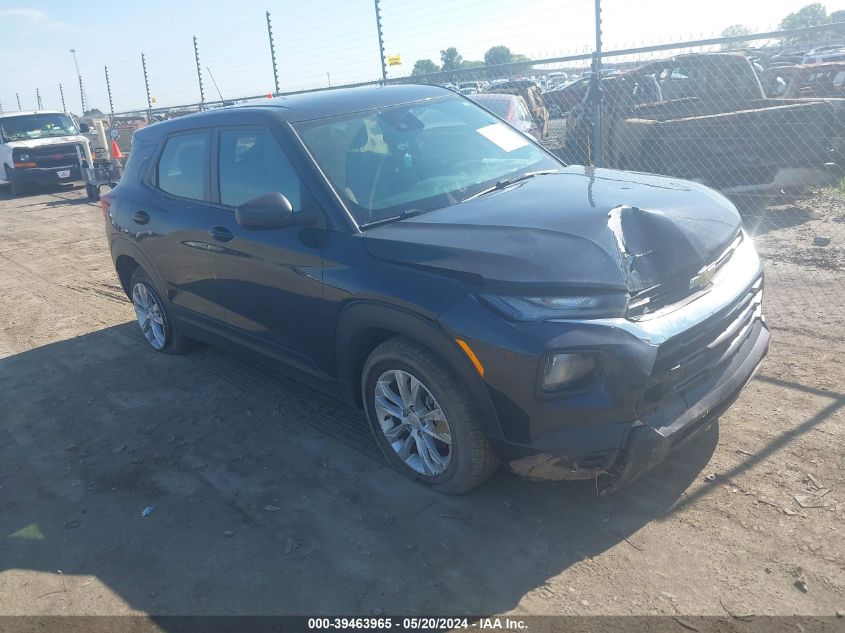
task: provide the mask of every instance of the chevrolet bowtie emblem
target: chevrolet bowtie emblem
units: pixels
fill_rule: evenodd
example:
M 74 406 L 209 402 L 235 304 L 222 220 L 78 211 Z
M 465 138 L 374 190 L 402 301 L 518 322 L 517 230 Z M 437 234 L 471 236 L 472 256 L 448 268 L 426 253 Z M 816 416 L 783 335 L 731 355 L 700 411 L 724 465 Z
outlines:
M 690 279 L 689 286 L 690 289 L 702 289 L 709 285 L 716 273 L 716 268 L 714 263 L 701 269 L 695 276 Z

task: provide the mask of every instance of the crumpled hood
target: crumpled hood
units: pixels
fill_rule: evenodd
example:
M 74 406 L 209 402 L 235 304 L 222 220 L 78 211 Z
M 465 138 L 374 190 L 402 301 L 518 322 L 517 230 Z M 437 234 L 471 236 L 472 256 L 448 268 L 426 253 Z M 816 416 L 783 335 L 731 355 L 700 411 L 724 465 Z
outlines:
M 498 192 L 429 213 L 367 230 L 364 234 L 365 247 L 372 256 L 402 264 L 424 267 L 490 286 L 555 287 L 609 289 L 635 292 L 684 274 L 692 274 L 714 259 L 735 236 L 742 222 L 735 208 L 723 195 L 693 182 L 645 174 L 572 166 L 561 173 L 535 177 Z
M 88 139 L 84 136 L 80 135 L 71 135 L 67 136 L 38 138 L 23 140 L 10 141 L 5 144 L 12 148 L 28 148 L 43 147 L 53 145 L 72 143 L 87 143 Z

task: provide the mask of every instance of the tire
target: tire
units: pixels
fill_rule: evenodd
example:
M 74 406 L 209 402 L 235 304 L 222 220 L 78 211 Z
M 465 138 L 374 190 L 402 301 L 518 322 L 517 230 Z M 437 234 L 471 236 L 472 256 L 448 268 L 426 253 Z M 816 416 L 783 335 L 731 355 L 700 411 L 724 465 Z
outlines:
M 10 197 L 14 198 L 18 197 L 25 193 L 25 189 L 21 184 L 17 182 L 8 166 L 5 166 L 6 181 L 7 180 L 9 184 Z
M 430 350 L 406 338 L 397 337 L 380 344 L 366 360 L 361 378 L 363 401 L 372 434 L 386 459 L 394 469 L 404 476 L 429 486 L 436 491 L 449 494 L 464 494 L 484 481 L 498 468 L 498 460 L 482 429 L 476 405 L 455 372 Z M 407 396 L 416 388 L 416 397 L 407 397 L 404 406 L 397 378 L 407 376 L 413 379 L 405 383 Z M 385 407 L 395 410 L 398 416 L 391 416 Z M 448 436 L 450 443 L 439 440 Z M 389 397 L 383 387 L 391 391 Z M 391 436 L 389 441 L 384 427 Z
M 187 350 L 189 341 L 178 329 L 172 318 L 167 303 L 162 300 L 159 293 L 144 270 L 139 267 L 133 273 L 130 284 L 130 299 L 133 303 L 140 328 L 150 347 L 159 352 L 173 354 L 180 354 Z M 151 313 L 153 318 L 143 319 Z

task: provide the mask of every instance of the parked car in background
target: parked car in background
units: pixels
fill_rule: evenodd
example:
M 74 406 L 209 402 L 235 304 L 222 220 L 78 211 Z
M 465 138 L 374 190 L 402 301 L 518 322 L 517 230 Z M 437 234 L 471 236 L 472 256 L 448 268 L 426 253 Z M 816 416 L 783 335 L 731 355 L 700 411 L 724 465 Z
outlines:
M 561 71 L 548 72 L 544 79 L 545 90 L 548 90 L 561 87 L 567 83 L 569 83 L 569 77 L 568 73 Z
M 405 85 L 315 92 L 187 116 L 138 130 L 123 178 L 101 201 L 109 243 L 120 283 L 133 303 L 142 334 L 154 350 L 173 353 L 183 350 L 189 337 L 234 346 L 297 369 L 309 384 L 339 392 L 350 405 L 363 408 L 377 444 L 396 471 L 442 492 L 462 493 L 484 481 L 502 461 L 519 474 L 538 478 L 595 480 L 596 488 L 609 491 L 636 477 L 706 428 L 731 404 L 763 360 L 770 336 L 762 314 L 763 266 L 730 201 L 702 185 L 649 175 L 569 167 L 471 101 L 438 87 Z
M 539 129 L 530 113 L 527 105 L 522 97 L 516 95 L 491 93 L 471 94 L 470 99 L 482 106 L 520 131 L 531 136 L 536 140 L 539 140 Z
M 531 116 L 537 129 L 537 138 L 542 139 L 546 137 L 548 133 L 549 114 L 544 104 L 540 89 L 534 80 L 530 79 L 511 79 L 495 86 L 495 92 L 501 94 L 510 94 L 522 97 L 529 110 Z
M 459 83 L 457 91 L 461 94 L 467 95 L 479 93 L 483 90 L 483 86 L 481 82 L 475 81 L 470 82 L 465 82 Z
M 765 76 L 769 79 L 772 75 L 782 79 L 782 88 L 777 96 L 788 98 L 817 97 L 845 97 L 845 60 L 842 61 L 774 68 L 767 72 Z
M 838 99 L 819 97 L 800 99 L 768 98 L 753 63 L 742 53 L 710 53 L 683 54 L 648 63 L 636 69 L 602 79 L 603 151 L 606 166 L 694 179 L 728 193 L 749 193 L 811 184 L 819 186 L 832 182 L 837 172 L 830 161 L 845 136 L 845 110 Z M 585 164 L 589 161 L 593 129 L 591 104 L 584 101 L 569 112 L 564 143 L 571 162 Z
M 816 47 L 807 52 L 801 61 L 802 65 L 829 62 L 834 62 L 845 61 L 845 45 L 839 44 Z
M 559 87 L 548 90 L 542 93 L 542 100 L 551 118 L 563 118 L 579 103 L 583 100 L 589 89 L 590 81 L 590 77 L 583 77 Z
M 68 183 L 81 180 L 80 155 L 85 156 L 85 146 L 90 147 L 89 139 L 82 135 L 89 131 L 86 124 L 78 125 L 70 115 L 58 111 L 39 110 L 0 113 L 0 183 L 8 183 L 13 197 L 27 192 L 34 184 L 47 184 Z

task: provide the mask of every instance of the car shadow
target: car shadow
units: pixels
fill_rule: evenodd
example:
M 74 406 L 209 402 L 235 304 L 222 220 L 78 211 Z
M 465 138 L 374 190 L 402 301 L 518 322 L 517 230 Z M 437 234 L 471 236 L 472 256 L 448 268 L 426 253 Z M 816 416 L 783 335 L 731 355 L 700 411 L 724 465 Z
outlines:
M 86 197 L 78 197 L 75 195 L 69 198 L 63 198 L 62 195 L 67 194 L 74 194 L 81 190 L 84 194 L 84 184 L 78 183 L 70 183 L 68 184 L 42 185 L 33 185 L 27 192 L 20 194 L 16 197 L 12 198 L 10 187 L 7 185 L 0 186 L 0 201 L 16 200 L 20 202 L 21 206 L 33 206 L 29 204 L 30 200 L 39 196 L 50 195 L 57 198 L 58 200 L 47 202 L 45 206 L 51 206 L 77 204 L 94 204 Z M 38 206 L 43 206 L 45 203 L 39 199 Z
M 530 483 L 501 470 L 481 488 L 461 497 L 440 496 L 390 471 L 373 452 L 362 416 L 310 388 L 229 353 L 206 347 L 178 357 L 149 351 L 134 323 L 127 323 L 0 359 L 0 411 L 5 412 L 0 438 L 0 571 L 32 570 L 51 574 L 17 591 L 27 613 L 125 609 L 96 591 L 100 583 L 129 607 L 151 614 L 474 614 L 500 613 L 514 608 L 523 597 L 567 569 L 615 547 L 638 549 L 636 532 L 646 524 L 671 512 L 711 457 L 718 439 L 717 427 L 678 452 L 656 470 L 608 498 L 597 497 L 594 482 Z

